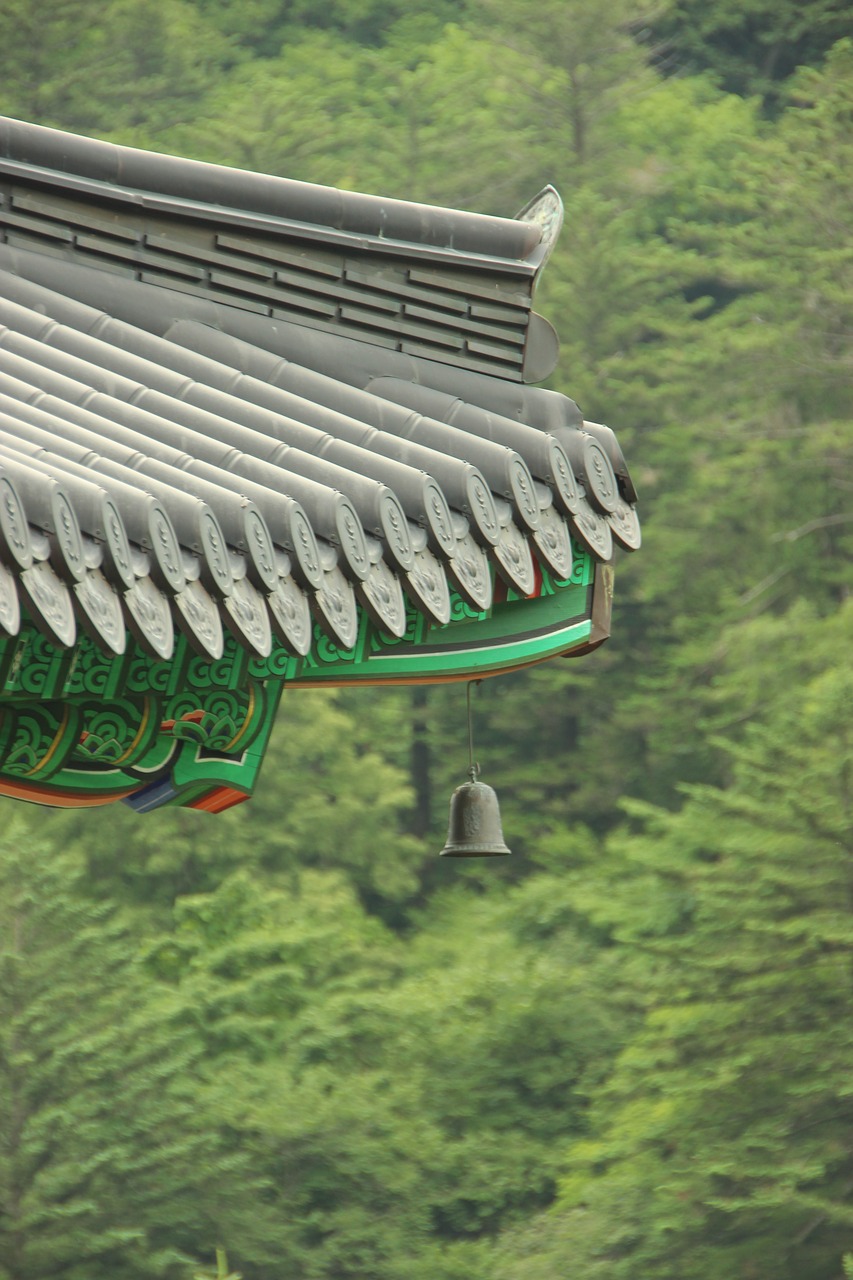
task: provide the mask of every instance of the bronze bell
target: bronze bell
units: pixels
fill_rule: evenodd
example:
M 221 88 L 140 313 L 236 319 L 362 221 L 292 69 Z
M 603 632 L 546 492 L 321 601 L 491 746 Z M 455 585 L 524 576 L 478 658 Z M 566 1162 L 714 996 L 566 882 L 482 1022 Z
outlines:
M 476 780 L 473 769 L 471 781 L 458 787 L 451 796 L 448 833 L 446 843 L 439 856 L 445 857 L 485 857 L 510 855 L 510 850 L 504 842 L 497 796 L 493 788 Z
M 447 840 L 439 856 L 445 857 L 485 857 L 510 855 L 510 850 L 504 842 L 497 793 L 489 786 L 479 781 L 480 766 L 474 760 L 471 688 L 480 681 L 469 681 L 467 689 L 467 714 L 469 765 L 469 782 L 457 788 L 451 798 Z

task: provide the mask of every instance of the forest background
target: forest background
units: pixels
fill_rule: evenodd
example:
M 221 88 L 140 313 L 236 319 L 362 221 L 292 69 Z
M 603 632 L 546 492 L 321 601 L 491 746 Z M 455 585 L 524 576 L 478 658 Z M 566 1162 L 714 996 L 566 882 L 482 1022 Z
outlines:
M 325 0 L 0 0 L 0 112 L 122 142 L 334 185 L 510 216 L 548 181 L 563 193 L 567 222 L 536 299 L 563 341 L 554 385 L 618 431 L 640 491 L 646 544 L 617 565 L 613 639 L 594 655 L 482 684 L 475 698 L 483 776 L 499 790 L 511 860 L 463 865 L 438 861 L 449 792 L 465 775 L 464 702 L 457 689 L 288 693 L 255 800 L 215 819 L 189 812 L 53 814 L 4 801 L 0 877 L 0 1280 L 182 1280 L 210 1274 L 217 1244 L 247 1280 L 833 1280 L 853 1275 L 853 688 L 851 339 L 853 283 L 853 6 L 836 0 Z

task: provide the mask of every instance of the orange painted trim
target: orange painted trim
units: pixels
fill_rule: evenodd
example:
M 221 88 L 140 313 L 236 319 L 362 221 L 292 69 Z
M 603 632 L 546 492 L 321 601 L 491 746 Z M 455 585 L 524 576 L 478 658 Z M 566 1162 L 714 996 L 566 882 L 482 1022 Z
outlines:
M 151 699 L 147 697 L 144 700 L 144 712 L 140 726 L 133 740 L 127 750 L 114 763 L 114 768 L 120 768 L 125 762 L 131 758 L 141 740 L 149 725 L 151 717 Z
M 191 809 L 216 814 L 246 801 L 251 797 L 247 793 L 223 786 L 218 787 L 185 807 Z
M 19 800 L 23 800 L 47 806 L 60 808 L 89 807 L 101 807 L 121 800 L 133 794 L 139 787 L 134 787 L 105 796 L 59 790 L 53 791 L 47 790 L 37 784 L 16 783 L 4 778 L 0 780 L 0 795 Z
M 249 689 L 249 701 L 245 719 L 242 725 L 232 739 L 223 749 L 227 753 L 235 753 L 242 738 L 245 737 L 253 721 L 254 717 L 257 698 L 254 684 L 250 682 Z
M 62 719 L 50 747 L 45 755 L 26 775 L 28 777 L 38 773 L 47 767 L 55 754 L 63 737 L 69 721 L 70 715 L 70 707 L 66 702 L 63 706 L 63 712 Z

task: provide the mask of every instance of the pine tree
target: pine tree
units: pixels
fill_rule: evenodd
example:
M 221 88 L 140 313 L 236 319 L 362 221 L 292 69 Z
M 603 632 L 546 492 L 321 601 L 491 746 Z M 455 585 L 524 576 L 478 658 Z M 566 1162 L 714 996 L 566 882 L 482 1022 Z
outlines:
M 5 1280 L 42 1280 L 49 1274 L 77 1280 L 179 1276 L 228 1220 L 229 1163 L 217 1145 L 215 1130 L 195 1106 L 193 1079 L 198 1057 L 198 1043 L 139 963 L 139 945 L 126 920 L 107 902 L 94 903 L 85 896 L 79 864 L 34 839 L 21 819 L 0 847 L 0 1276 Z
M 853 951 L 851 859 L 853 852 L 853 682 L 848 661 L 853 631 L 853 609 L 849 604 L 830 624 L 836 641 L 835 658 L 731 746 L 733 781 L 727 789 L 692 787 L 679 814 L 635 808 L 639 830 L 612 841 L 609 886 L 588 891 L 587 906 L 644 975 L 647 1009 L 644 1028 L 625 1049 L 598 1100 L 599 1133 L 571 1150 L 560 1205 L 544 1234 L 553 1233 L 536 1261 L 509 1273 L 527 1279 L 564 1274 L 560 1252 L 572 1240 L 574 1274 L 581 1280 L 645 1278 L 652 1280 L 835 1280 L 853 1227 L 853 1112 L 850 1107 L 849 1066 L 853 1044 Z

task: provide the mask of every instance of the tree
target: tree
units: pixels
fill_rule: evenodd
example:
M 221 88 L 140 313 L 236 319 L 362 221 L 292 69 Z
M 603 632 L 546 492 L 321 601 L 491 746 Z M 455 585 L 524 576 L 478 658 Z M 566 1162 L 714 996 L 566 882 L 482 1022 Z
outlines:
M 651 18 L 651 28 L 661 46 L 659 60 L 668 73 L 682 76 L 710 69 L 725 90 L 747 96 L 761 95 L 773 108 L 784 94 L 783 81 L 803 65 L 818 65 L 834 42 L 849 33 L 849 7 L 845 0 L 813 0 L 806 6 L 795 0 L 719 0 L 711 6 L 696 0 L 676 0 L 671 8 Z
M 267 1184 L 265 1236 L 228 1246 L 232 1259 L 253 1280 L 262 1257 L 272 1257 L 286 1274 L 359 1280 L 403 1274 L 442 1280 L 489 1277 L 489 1245 L 501 1226 L 551 1201 L 560 1157 L 554 1136 L 586 1132 L 586 1092 L 603 1072 L 624 1036 L 624 1012 L 607 990 L 611 972 L 575 934 L 572 915 L 554 879 L 521 886 L 505 901 L 474 902 L 466 892 L 447 892 L 410 946 L 367 915 L 340 873 L 305 870 L 285 888 L 270 888 L 244 872 L 230 877 L 215 891 L 176 903 L 174 927 L 151 948 L 148 962 L 156 980 L 169 982 L 206 1054 L 198 1092 L 204 1111 L 230 1134 L 233 1147 Z
M 400 1276 L 422 1243 L 427 1225 L 421 1187 L 424 1166 L 436 1157 L 434 1135 L 428 1120 L 419 1114 L 413 1085 L 394 1073 L 396 1020 L 387 997 L 399 974 L 400 944 L 380 923 L 367 915 L 341 874 L 308 870 L 291 876 L 288 888 L 274 888 L 243 872 L 226 879 L 214 893 L 190 896 L 176 904 L 174 928 L 151 949 L 148 962 L 156 978 L 172 983 L 186 1021 L 205 1045 L 205 1067 L 197 1088 L 204 1107 L 229 1134 L 234 1148 L 265 1183 L 262 1204 L 267 1216 L 229 1244 L 229 1257 L 248 1278 L 288 1275 L 347 1280 Z
M 617 0 L 604 11 L 581 0 L 556 0 L 552 3 L 537 3 L 533 0 L 479 0 L 474 12 L 480 16 L 488 39 L 498 45 L 505 44 L 525 54 L 532 69 L 523 82 L 523 96 L 537 108 L 536 142 L 545 143 L 557 167 L 549 180 L 566 186 L 602 166 L 615 140 L 609 125 L 621 105 L 653 86 L 655 77 L 647 69 L 647 56 L 634 39 L 633 32 L 644 27 L 646 6 L 636 0 Z
M 86 898 L 80 863 L 35 840 L 20 819 L 0 847 L 0 1275 L 5 1280 L 41 1280 L 46 1274 L 88 1280 L 111 1276 L 172 1278 L 183 1275 L 209 1241 L 228 1229 L 242 1189 L 251 1195 L 252 1175 L 233 1161 L 198 1108 L 193 1083 L 199 1055 L 198 1043 L 178 1019 L 175 1004 L 152 982 L 141 966 L 138 941 L 127 921 L 108 903 Z
M 850 925 L 853 740 L 853 684 L 847 660 L 853 629 L 850 604 L 828 625 L 837 638 L 835 658 L 731 746 L 734 779 L 728 788 L 692 787 L 679 814 L 632 807 L 638 829 L 611 842 L 610 883 L 586 893 L 593 915 L 646 970 L 647 1010 L 644 1027 L 623 1052 L 598 1101 L 599 1133 L 571 1149 L 558 1212 L 548 1226 L 554 1251 L 573 1240 L 573 1273 L 583 1279 L 643 1276 L 652 1280 L 724 1280 L 739 1274 L 761 1280 L 832 1280 L 853 1222 L 853 1124 L 847 1076 L 851 1047 L 853 932 Z M 565 1258 L 546 1250 L 531 1266 L 506 1272 L 523 1278 L 564 1274 Z
M 447 22 L 459 20 L 466 7 L 466 0 L 431 0 L 427 3 L 411 3 L 406 0 L 333 0 L 329 4 L 318 6 L 309 0 L 249 0 L 235 6 L 230 0 L 193 0 L 194 4 L 215 27 L 230 37 L 234 37 L 257 58 L 275 58 L 291 39 L 298 39 L 307 31 L 327 31 L 344 38 L 352 46 L 378 47 L 404 39 L 417 39 L 425 45 Z
M 34 4 L 0 0 L 0 18 L 5 32 L 0 54 L 0 107 L 7 114 L 76 131 L 103 134 L 119 131 L 125 141 L 136 142 L 177 121 L 195 116 L 203 90 L 236 60 L 231 43 L 203 21 L 189 0 L 142 0 L 138 3 L 113 0 L 107 6 L 87 0 L 36 0 Z

